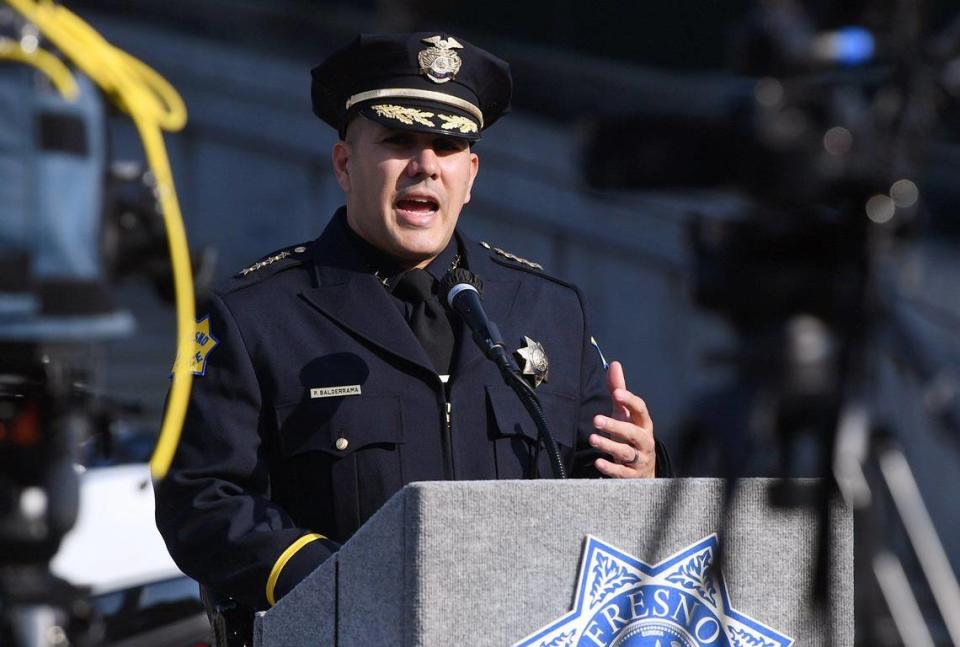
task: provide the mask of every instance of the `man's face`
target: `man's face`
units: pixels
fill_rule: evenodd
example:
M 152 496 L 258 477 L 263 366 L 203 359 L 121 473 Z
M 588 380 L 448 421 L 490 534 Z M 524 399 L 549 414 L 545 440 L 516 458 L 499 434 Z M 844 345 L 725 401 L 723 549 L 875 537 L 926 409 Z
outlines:
M 440 135 L 390 129 L 358 116 L 349 126 L 345 140 L 337 143 L 333 150 L 334 169 L 339 183 L 346 195 L 347 219 L 352 229 L 371 244 L 411 267 L 424 267 L 445 248 L 453 232 L 463 205 L 469 201 L 471 188 L 480 162 L 464 140 Z

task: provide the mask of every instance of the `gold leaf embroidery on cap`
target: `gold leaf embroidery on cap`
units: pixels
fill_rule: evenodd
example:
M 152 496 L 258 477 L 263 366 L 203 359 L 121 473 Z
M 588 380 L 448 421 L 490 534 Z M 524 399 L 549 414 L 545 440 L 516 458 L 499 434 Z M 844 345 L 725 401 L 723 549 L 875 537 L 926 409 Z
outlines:
M 445 83 L 455 78 L 461 67 L 462 61 L 455 50 L 464 47 L 453 38 L 443 39 L 438 35 L 423 39 L 422 42 L 433 45 L 417 53 L 422 74 L 435 83 Z
M 446 115 L 438 113 L 438 117 L 445 122 L 441 126 L 441 128 L 447 130 L 458 129 L 460 133 L 473 133 L 477 132 L 477 127 L 476 123 L 464 117 L 457 115 Z
M 388 99 L 392 97 L 407 99 L 421 99 L 436 102 L 458 108 L 473 116 L 482 129 L 484 121 L 482 112 L 479 107 L 465 100 L 443 92 L 410 88 L 382 88 L 356 94 L 349 97 L 345 103 L 345 109 L 349 110 L 352 106 L 369 101 Z
M 435 123 L 428 118 L 435 117 L 434 113 L 422 111 L 414 108 L 405 107 L 389 104 L 378 104 L 370 107 L 378 114 L 382 117 L 396 120 L 407 125 L 413 125 L 414 122 L 431 127 L 436 127 Z

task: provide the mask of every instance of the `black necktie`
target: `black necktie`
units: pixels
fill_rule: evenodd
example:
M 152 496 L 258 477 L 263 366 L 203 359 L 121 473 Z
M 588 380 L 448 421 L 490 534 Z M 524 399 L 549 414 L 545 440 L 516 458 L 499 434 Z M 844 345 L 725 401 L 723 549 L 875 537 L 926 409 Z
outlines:
M 454 333 L 446 312 L 434 291 L 435 280 L 428 271 L 421 269 L 413 269 L 403 275 L 395 288 L 394 294 L 412 306 L 408 321 L 411 328 L 430 358 L 438 374 L 444 375 L 449 374 L 454 345 Z

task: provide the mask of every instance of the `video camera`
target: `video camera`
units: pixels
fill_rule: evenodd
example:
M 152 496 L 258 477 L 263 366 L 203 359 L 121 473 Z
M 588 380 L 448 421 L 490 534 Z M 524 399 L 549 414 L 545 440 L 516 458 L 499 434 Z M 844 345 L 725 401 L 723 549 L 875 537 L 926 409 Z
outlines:
M 0 67 L 0 226 L 0 644 L 57 644 L 53 636 L 32 634 L 41 626 L 64 633 L 73 644 L 95 644 L 99 636 L 86 594 L 52 575 L 48 564 L 78 517 L 79 500 L 77 470 L 83 444 L 109 448 L 109 430 L 122 411 L 100 391 L 103 366 L 99 345 L 134 333 L 134 319 L 113 302 L 116 284 L 134 276 L 150 281 L 161 298 L 173 302 L 172 274 L 163 219 L 153 175 L 137 163 L 110 160 L 107 107 L 96 85 L 79 71 L 67 69 L 35 27 L 4 6 L 0 11 L 0 52 L 19 52 L 33 61 L 50 61 L 36 68 L 4 62 Z M 213 258 L 207 249 L 190 255 L 204 290 Z M 76 92 L 67 98 L 64 78 L 51 75 L 50 70 L 63 72 Z

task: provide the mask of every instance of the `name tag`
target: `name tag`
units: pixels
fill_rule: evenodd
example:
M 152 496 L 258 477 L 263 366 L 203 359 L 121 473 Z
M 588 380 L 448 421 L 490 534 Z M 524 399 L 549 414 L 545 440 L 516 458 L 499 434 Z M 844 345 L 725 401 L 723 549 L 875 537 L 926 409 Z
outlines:
M 345 385 L 343 386 L 316 388 L 310 388 L 310 396 L 312 399 L 353 395 L 361 395 L 361 385 Z

